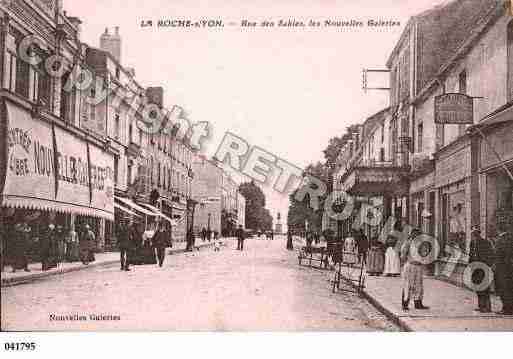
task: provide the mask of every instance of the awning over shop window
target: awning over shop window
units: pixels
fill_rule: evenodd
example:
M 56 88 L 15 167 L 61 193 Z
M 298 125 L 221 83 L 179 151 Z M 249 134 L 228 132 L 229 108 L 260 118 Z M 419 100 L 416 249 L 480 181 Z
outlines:
M 114 205 L 115 209 L 121 210 L 121 211 L 125 212 L 125 213 L 136 217 L 140 217 L 139 215 L 125 207 L 120 205 L 116 203 Z
M 162 213 L 158 208 L 148 204 L 139 204 L 149 209 L 153 212 L 158 216 L 164 219 L 172 224 L 177 221 L 174 221 L 170 218 Z
M 126 205 L 131 208 L 146 215 L 151 216 L 157 216 L 155 213 L 145 208 L 140 206 L 134 202 L 125 198 L 119 197 L 115 197 L 115 199 Z

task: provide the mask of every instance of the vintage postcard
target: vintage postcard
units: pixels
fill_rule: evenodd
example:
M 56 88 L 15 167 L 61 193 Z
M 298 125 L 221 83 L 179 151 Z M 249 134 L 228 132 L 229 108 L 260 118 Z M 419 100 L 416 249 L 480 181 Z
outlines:
M 182 332 L 340 332 L 513 331 L 513 8 L 510 0 L 322 0 L 314 1 L 146 0 L 0 0 L 0 174 L 1 330 L 7 332 Z M 6 342 L 3 351 L 35 351 L 35 343 Z

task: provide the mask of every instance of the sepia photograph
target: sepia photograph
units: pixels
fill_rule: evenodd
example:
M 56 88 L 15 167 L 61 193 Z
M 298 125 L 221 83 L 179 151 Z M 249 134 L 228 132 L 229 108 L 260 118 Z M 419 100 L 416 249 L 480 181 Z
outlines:
M 226 333 L 289 333 L 290 347 L 308 343 L 293 334 L 336 335 L 330 341 L 342 340 L 344 333 L 372 333 L 359 347 L 376 337 L 401 339 L 402 333 L 487 332 L 504 335 L 513 333 L 513 8 L 511 0 L 266 0 L 256 1 L 214 0 L 0 0 L 0 237 L 1 283 L 0 352 L 38 352 L 39 341 L 1 339 L 10 333 L 56 333 L 64 343 L 68 333 Z

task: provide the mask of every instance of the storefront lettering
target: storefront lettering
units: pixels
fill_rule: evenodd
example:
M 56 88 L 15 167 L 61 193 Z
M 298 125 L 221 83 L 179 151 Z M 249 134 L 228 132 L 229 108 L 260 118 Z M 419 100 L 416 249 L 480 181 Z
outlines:
M 45 146 L 40 144 L 38 141 L 34 141 L 34 172 L 36 175 L 45 176 L 49 177 L 53 175 L 54 169 L 54 163 L 53 150 Z
M 62 181 L 74 184 L 78 184 L 82 186 L 88 186 L 87 169 L 87 162 L 81 158 L 77 158 L 73 156 L 69 156 L 59 153 L 57 154 L 59 166 L 59 180 Z

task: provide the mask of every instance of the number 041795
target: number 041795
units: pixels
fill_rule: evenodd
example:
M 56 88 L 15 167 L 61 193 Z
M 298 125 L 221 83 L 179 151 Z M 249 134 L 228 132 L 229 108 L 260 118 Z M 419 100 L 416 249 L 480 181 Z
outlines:
M 8 342 L 4 343 L 4 350 L 7 351 L 34 351 L 36 348 L 36 344 L 33 342 Z

